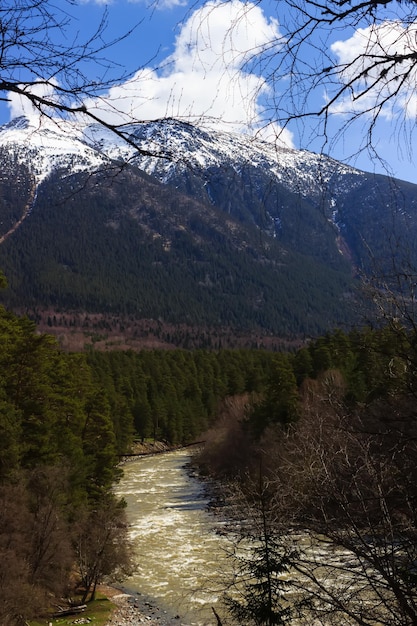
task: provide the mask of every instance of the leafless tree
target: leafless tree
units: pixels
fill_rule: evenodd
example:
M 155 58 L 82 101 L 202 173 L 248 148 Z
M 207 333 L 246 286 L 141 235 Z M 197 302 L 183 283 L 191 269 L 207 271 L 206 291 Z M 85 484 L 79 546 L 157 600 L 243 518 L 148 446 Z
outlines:
M 90 594 L 90 600 L 94 599 L 97 585 L 106 577 L 112 576 L 112 580 L 120 579 L 133 572 L 133 561 L 131 548 L 127 534 L 128 530 L 123 509 L 120 504 L 110 497 L 106 500 L 99 503 L 90 510 L 85 510 L 77 524 L 74 536 L 74 546 L 79 577 L 84 590 L 82 602 L 85 602 Z
M 75 0 L 64 0 L 58 3 L 51 0 L 5 0 L 0 7 L 0 100 L 10 102 L 12 97 L 20 97 L 30 102 L 41 118 L 45 115 L 58 123 L 60 119 L 80 118 L 103 125 L 143 154 L 148 154 L 146 149 L 138 147 L 123 126 L 108 121 L 85 102 L 98 98 L 113 86 L 129 78 L 129 74 L 111 59 L 111 50 L 120 41 L 132 35 L 137 25 L 133 26 L 117 38 L 108 38 L 108 15 L 105 9 L 100 21 L 90 35 L 83 39 L 75 29 L 71 9 L 76 4 Z M 159 154 L 156 149 L 151 155 Z
M 267 453 L 274 468 L 277 515 L 292 528 L 299 541 L 300 554 L 293 567 L 299 574 L 293 578 L 300 594 L 309 594 L 310 606 L 303 612 L 306 623 L 338 624 L 342 623 L 369 626 L 376 623 L 386 626 L 410 626 L 417 623 L 417 590 L 416 586 L 417 532 L 416 483 L 417 440 L 414 400 L 403 396 L 375 403 L 363 413 L 358 410 L 355 414 L 347 412 L 341 401 L 343 390 L 334 376 L 327 376 L 305 392 L 303 418 Z
M 68 470 L 64 467 L 40 467 L 32 470 L 28 476 L 28 486 L 30 514 L 30 525 L 28 531 L 30 539 L 30 548 L 28 552 L 29 579 L 31 583 L 38 585 L 59 597 L 65 594 L 73 562 L 73 555 L 69 533 L 69 525 L 64 515 L 65 507 L 65 495 L 68 491 Z
M 68 525 L 62 516 L 62 504 L 63 494 L 61 490 L 63 472 L 49 468 L 41 468 L 19 476 L 20 480 L 0 485 L 0 623 L 6 626 L 20 626 L 41 613 L 51 601 L 51 597 L 60 597 L 67 591 L 68 573 L 72 564 L 72 557 Z M 32 491 L 27 488 L 31 483 Z
M 301 132 L 305 121 L 310 138 L 320 136 L 327 149 L 356 122 L 363 121 L 363 142 L 361 148 L 367 148 L 377 158 L 377 147 L 374 135 L 378 119 L 391 119 L 392 134 L 399 151 L 408 156 L 412 151 L 411 135 L 415 127 L 417 58 L 417 5 L 415 1 L 397 2 L 393 0 L 357 0 L 350 2 L 343 0 L 287 0 L 277 8 L 281 34 L 279 52 L 272 48 L 268 59 L 262 58 L 263 70 L 271 85 L 270 118 L 284 128 L 297 121 Z M 332 127 L 332 118 L 337 117 L 337 128 Z

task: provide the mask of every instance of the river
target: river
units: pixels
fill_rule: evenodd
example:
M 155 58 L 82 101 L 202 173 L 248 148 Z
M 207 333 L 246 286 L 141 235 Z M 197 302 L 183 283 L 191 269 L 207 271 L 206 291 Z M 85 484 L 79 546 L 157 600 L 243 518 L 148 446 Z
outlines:
M 215 624 L 212 606 L 221 614 L 220 600 L 222 581 L 227 579 L 228 560 L 226 556 L 226 539 L 218 530 L 221 523 L 207 508 L 208 500 L 201 483 L 187 471 L 186 466 L 191 456 L 188 449 L 173 452 L 141 457 L 124 465 L 124 475 L 116 490 L 117 494 L 126 500 L 130 534 L 134 543 L 138 565 L 137 570 L 123 585 L 130 591 L 139 592 L 170 615 L 178 617 L 178 626 Z
M 181 450 L 173 452 L 141 457 L 124 465 L 124 475 L 116 490 L 117 494 L 126 500 L 130 533 L 135 549 L 138 566 L 136 572 L 123 584 L 127 591 L 133 594 L 139 593 L 141 597 L 160 609 L 171 623 L 181 626 L 213 626 L 216 622 L 212 607 L 219 613 L 224 624 L 232 625 L 231 617 L 223 614 L 221 603 L 222 591 L 232 579 L 232 562 L 227 557 L 227 550 L 230 546 L 230 534 L 221 531 L 223 522 L 207 509 L 209 502 L 202 484 L 188 471 L 186 466 L 190 459 L 190 450 Z M 311 566 L 318 577 L 323 569 L 324 590 L 329 581 L 332 590 L 334 574 L 338 571 L 337 582 L 339 592 L 351 594 L 358 582 L 354 567 L 350 563 L 352 555 L 339 550 L 329 552 L 329 548 L 307 535 L 297 537 L 307 569 Z M 344 625 L 349 623 L 342 611 Z M 354 611 L 355 597 L 352 598 Z

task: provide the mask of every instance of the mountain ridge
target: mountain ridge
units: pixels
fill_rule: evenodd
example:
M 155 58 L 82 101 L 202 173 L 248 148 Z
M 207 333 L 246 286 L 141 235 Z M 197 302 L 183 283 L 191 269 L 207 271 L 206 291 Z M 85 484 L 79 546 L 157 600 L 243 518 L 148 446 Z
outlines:
M 42 309 L 51 320 L 55 311 L 87 312 L 140 320 L 160 320 L 166 329 L 187 325 L 193 337 L 193 346 L 198 345 L 198 328 L 209 334 L 227 328 L 230 335 L 275 336 L 290 340 L 360 323 L 369 312 L 361 312 L 357 275 L 370 269 L 369 249 L 377 251 L 378 261 L 388 266 L 384 229 L 392 228 L 394 213 L 400 238 L 409 242 L 417 231 L 417 187 L 380 176 L 376 177 L 321 155 L 283 148 L 241 136 L 203 130 L 174 120 L 138 125 L 123 129 L 130 135 L 127 145 L 103 128 L 47 121 L 41 126 L 20 118 L 0 128 L 0 218 L 0 237 L 12 232 L 0 246 L 0 264 L 11 284 L 3 298 L 7 305 L 39 316 Z M 153 149 L 166 158 L 148 156 Z M 30 202 L 36 186 L 36 197 Z

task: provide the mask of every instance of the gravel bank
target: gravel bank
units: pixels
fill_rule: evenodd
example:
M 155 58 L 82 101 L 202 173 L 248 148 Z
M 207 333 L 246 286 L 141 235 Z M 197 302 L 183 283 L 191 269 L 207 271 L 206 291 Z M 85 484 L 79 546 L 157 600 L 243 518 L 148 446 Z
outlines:
M 166 613 L 157 608 L 147 601 L 139 594 L 132 595 L 108 588 L 104 592 L 118 608 L 113 613 L 106 626 L 137 626 L 145 624 L 149 626 L 181 626 L 181 621 L 179 616 L 174 618 L 168 617 Z

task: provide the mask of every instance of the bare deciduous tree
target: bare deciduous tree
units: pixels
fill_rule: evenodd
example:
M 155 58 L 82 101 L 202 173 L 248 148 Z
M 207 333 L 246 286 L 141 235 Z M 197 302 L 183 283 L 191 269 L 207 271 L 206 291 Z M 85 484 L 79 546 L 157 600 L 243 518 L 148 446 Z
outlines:
M 132 572 L 133 566 L 132 553 L 127 533 L 128 531 L 123 509 L 120 504 L 110 497 L 106 500 L 102 501 L 90 510 L 85 511 L 76 528 L 74 539 L 74 544 L 77 566 L 81 583 L 84 590 L 82 604 L 90 596 L 90 600 L 94 599 L 97 585 L 107 576 L 112 576 L 112 580 L 122 578 Z
M 59 597 L 66 592 L 70 573 L 73 563 L 73 555 L 68 528 L 68 523 L 64 516 L 65 506 L 65 495 L 68 491 L 68 478 L 66 468 L 58 466 L 59 467 L 42 467 L 32 470 L 28 477 L 30 516 L 29 534 L 30 538 L 30 548 L 28 556 L 29 576 L 30 582 L 45 588 Z
M 115 39 L 107 37 L 107 10 L 103 12 L 101 20 L 86 38 L 82 39 L 74 26 L 74 19 L 71 14 L 71 8 L 76 4 L 75 0 L 64 0 L 59 3 L 48 0 L 5 0 L 0 7 L 0 100 L 10 102 L 14 96 L 30 102 L 41 118 L 46 116 L 58 123 L 60 119 L 83 118 L 87 121 L 99 123 L 142 153 L 163 156 L 157 149 L 149 153 L 142 147 L 138 147 L 128 132 L 120 125 L 108 121 L 91 107 L 86 105 L 87 101 L 93 101 L 113 86 L 121 83 L 130 76 L 110 57 L 111 49 L 122 40 L 132 35 L 136 25 Z
M 366 148 L 377 158 L 377 147 L 374 135 L 378 119 L 390 119 L 393 136 L 400 152 L 409 156 L 412 151 L 411 135 L 415 127 L 417 59 L 417 5 L 415 1 L 399 2 L 392 0 L 369 0 L 349 2 L 336 0 L 286 0 L 277 13 L 280 23 L 281 36 L 279 53 L 274 49 L 262 70 L 273 87 L 271 91 L 270 116 L 283 128 L 298 120 L 302 132 L 303 121 L 316 120 L 315 133 L 310 123 L 306 126 L 310 138 L 315 135 L 320 136 L 327 147 L 346 133 L 352 123 L 363 121 L 363 142 L 361 148 Z M 337 128 L 331 127 L 332 119 L 337 116 Z
M 308 624 L 313 619 L 326 625 L 343 623 L 370 626 L 376 623 L 387 626 L 410 626 L 417 623 L 417 595 L 415 565 L 417 558 L 417 528 L 416 487 L 417 447 L 414 402 L 406 397 L 390 398 L 367 407 L 365 415 L 345 412 L 341 402 L 342 390 L 338 384 L 332 390 L 329 378 L 316 385 L 314 392 L 306 394 L 303 418 L 269 454 L 274 455 L 275 492 L 279 495 L 276 512 L 297 534 L 301 549 L 299 557 L 293 567 L 299 574 L 293 578 L 300 592 L 309 594 L 310 606 L 304 615 Z
M 30 519 L 27 503 L 27 495 L 22 485 L 1 485 L 0 490 L 0 557 L 1 561 L 0 576 L 0 622 L 6 626 L 13 626 L 31 618 L 40 607 L 41 603 L 39 595 L 29 581 L 29 567 L 27 561 L 27 555 L 30 549 L 30 542 L 28 534 Z

